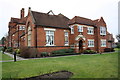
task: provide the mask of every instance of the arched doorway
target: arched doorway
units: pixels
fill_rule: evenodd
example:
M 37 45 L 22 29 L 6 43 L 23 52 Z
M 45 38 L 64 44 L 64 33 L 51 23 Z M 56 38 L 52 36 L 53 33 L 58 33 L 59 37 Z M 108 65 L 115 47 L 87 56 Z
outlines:
M 83 41 L 81 39 L 79 42 L 79 53 L 82 53 L 83 51 Z

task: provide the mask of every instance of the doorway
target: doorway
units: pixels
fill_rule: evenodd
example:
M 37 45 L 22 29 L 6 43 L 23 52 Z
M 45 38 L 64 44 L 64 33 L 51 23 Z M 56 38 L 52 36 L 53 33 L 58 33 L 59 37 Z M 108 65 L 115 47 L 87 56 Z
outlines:
M 81 39 L 79 42 L 79 52 L 82 53 L 83 51 L 83 41 Z

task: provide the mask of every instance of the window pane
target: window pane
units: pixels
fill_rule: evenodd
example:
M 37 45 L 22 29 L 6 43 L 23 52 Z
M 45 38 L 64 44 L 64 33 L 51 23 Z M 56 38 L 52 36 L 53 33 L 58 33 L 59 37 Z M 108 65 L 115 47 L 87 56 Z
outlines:
M 46 31 L 46 44 L 49 45 L 53 45 L 54 43 L 54 32 L 52 31 Z

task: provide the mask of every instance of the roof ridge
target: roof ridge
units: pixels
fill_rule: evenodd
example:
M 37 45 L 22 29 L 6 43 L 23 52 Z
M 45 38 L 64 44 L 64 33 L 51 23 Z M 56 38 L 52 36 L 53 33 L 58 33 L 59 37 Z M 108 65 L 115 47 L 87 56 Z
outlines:
M 92 19 L 87 18 L 79 16 L 76 16 L 74 17 L 81 18 L 93 21 Z

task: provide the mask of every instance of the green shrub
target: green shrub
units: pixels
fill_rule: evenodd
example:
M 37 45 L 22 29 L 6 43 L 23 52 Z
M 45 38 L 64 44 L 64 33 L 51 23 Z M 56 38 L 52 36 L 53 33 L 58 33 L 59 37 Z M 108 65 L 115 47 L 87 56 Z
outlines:
M 120 48 L 120 43 L 118 44 L 117 44 L 116 48 Z
M 105 47 L 104 52 L 114 52 L 115 51 L 114 48 L 106 48 Z
M 62 49 L 50 52 L 53 54 L 58 54 L 69 53 L 73 53 L 74 51 L 75 50 L 70 48 L 68 49 Z
M 95 54 L 96 52 L 92 50 L 84 50 L 84 52 L 82 53 L 87 54 Z
M 13 50 L 13 48 L 11 47 L 9 47 L 4 51 L 8 52 L 12 52 Z
M 0 47 L 0 51 L 2 51 L 3 47 Z
M 48 54 L 48 53 L 49 52 L 41 52 L 41 56 L 44 57 L 50 56 Z
M 62 49 L 50 52 L 53 53 L 49 56 L 59 56 L 70 55 L 74 55 L 75 53 L 74 54 L 74 49 L 68 48 L 70 49 Z M 78 54 L 78 53 L 77 52 L 77 54 Z
M 15 52 L 18 54 L 20 54 L 20 49 L 15 49 Z

